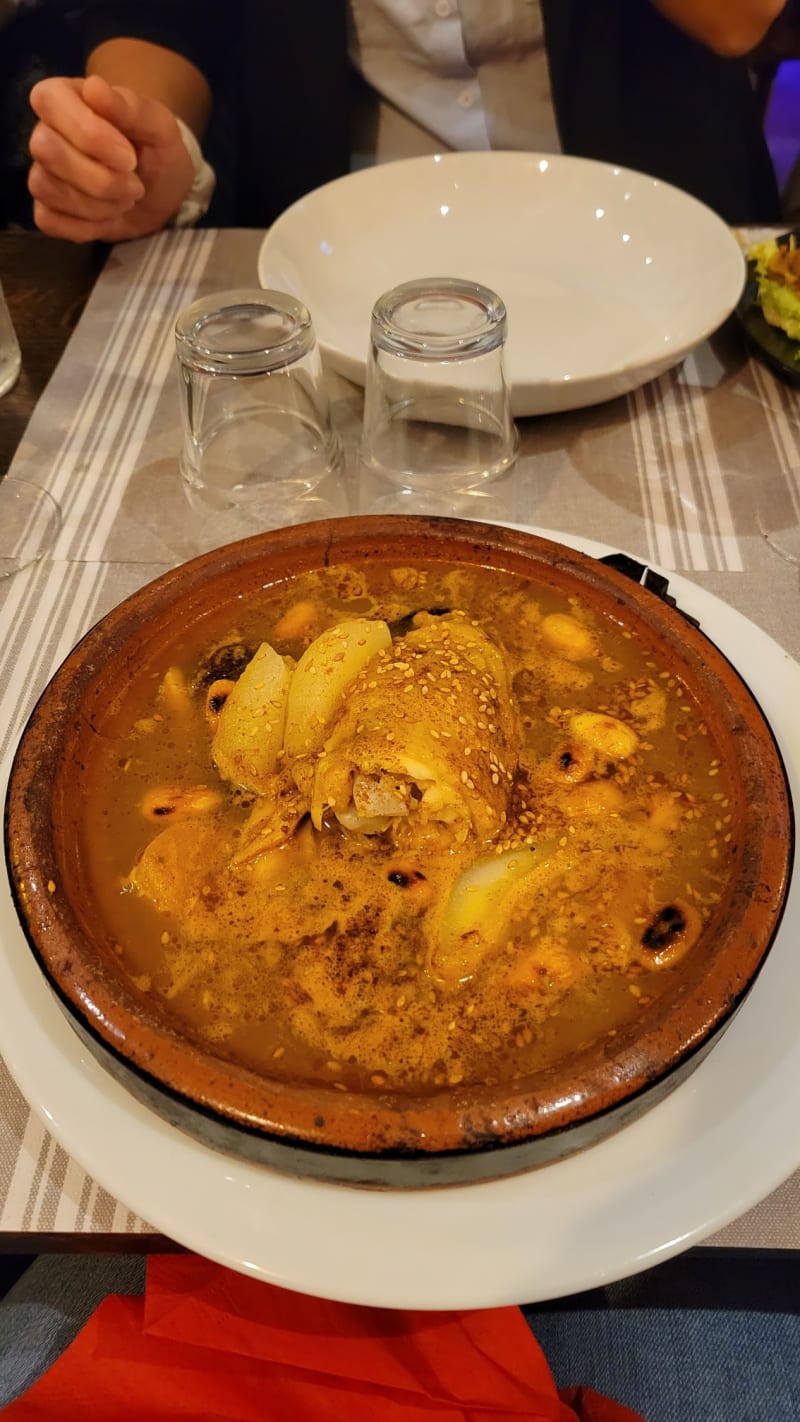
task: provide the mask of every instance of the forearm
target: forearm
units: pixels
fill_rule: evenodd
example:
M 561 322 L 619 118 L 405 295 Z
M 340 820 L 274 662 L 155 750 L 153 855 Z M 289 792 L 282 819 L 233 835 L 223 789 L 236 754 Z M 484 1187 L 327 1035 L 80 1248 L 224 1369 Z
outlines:
M 720 55 L 731 57 L 744 55 L 757 45 L 784 8 L 786 0 L 650 0 L 654 8 L 675 25 Z
M 107 40 L 96 47 L 88 57 L 86 73 L 99 75 L 113 86 L 123 85 L 147 97 L 157 99 L 185 122 L 200 139 L 203 134 L 211 108 L 211 92 L 206 78 L 196 66 L 183 56 L 163 46 L 139 39 L 121 37 Z

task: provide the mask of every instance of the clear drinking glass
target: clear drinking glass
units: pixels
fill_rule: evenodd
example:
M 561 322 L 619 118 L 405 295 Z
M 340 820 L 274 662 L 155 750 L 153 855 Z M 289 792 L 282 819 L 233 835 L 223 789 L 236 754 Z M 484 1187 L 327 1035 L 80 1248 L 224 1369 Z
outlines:
M 6 475 L 0 478 L 0 580 L 43 558 L 54 542 L 61 525 L 61 512 L 55 500 L 40 486 L 23 479 Z M 1 286 L 0 289 L 0 398 L 15 385 L 21 369 L 21 352 Z
M 466 490 L 493 478 L 510 468 L 517 456 L 518 438 L 511 416 L 503 359 L 507 327 L 506 309 L 499 295 L 478 283 L 452 278 L 428 278 L 405 283 L 379 297 L 371 317 L 371 340 L 365 386 L 365 406 L 361 450 L 362 466 L 407 489 L 431 492 Z
M 15 383 L 19 375 L 21 364 L 21 352 L 2 288 L 0 285 L 0 396 L 4 395 Z
M 341 443 L 331 425 L 320 357 L 308 309 L 292 296 L 272 290 L 243 289 L 221 292 L 197 301 L 179 315 L 175 330 L 183 430 L 180 470 L 189 501 L 219 543 L 302 518 L 302 501 L 327 474 L 342 469 Z
M 758 530 L 766 545 L 783 561 L 796 567 L 800 567 L 800 525 L 796 522 L 780 526 L 765 526 L 764 522 L 759 522 Z

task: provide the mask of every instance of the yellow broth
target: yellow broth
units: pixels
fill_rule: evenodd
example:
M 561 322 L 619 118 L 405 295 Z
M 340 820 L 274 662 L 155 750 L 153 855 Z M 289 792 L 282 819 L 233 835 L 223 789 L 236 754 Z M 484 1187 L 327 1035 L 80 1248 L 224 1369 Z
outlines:
M 680 680 L 624 624 L 550 588 L 480 567 L 386 566 L 321 570 L 272 587 L 187 633 L 161 665 L 144 667 L 124 705 L 117 736 L 99 740 L 86 806 L 83 853 L 118 954 L 137 991 L 155 1000 L 188 1037 L 272 1077 L 326 1082 L 343 1090 L 415 1091 L 520 1078 L 640 1019 L 670 984 L 729 883 L 733 853 L 731 783 L 699 708 Z M 262 641 L 296 660 L 321 630 L 350 617 L 383 618 L 392 626 L 421 610 L 458 609 L 499 645 L 508 667 L 522 736 L 507 820 L 491 842 L 453 841 L 445 827 L 416 839 L 411 816 L 394 832 L 365 835 L 347 831 L 328 813 L 318 831 L 305 816 L 280 849 L 230 870 L 256 797 L 222 781 L 214 766 L 206 701 L 231 646 L 239 648 L 229 684 Z M 471 863 L 494 856 L 508 866 L 514 891 L 487 898 L 487 943 L 448 978 L 437 972 L 436 932 L 456 883 Z M 591 749 L 572 732 L 585 712 L 612 718 L 634 732 L 635 752 L 617 755 Z M 144 853 L 163 875 L 149 898 L 137 886 L 136 866 Z M 538 855 L 545 869 L 518 884 L 515 875 Z

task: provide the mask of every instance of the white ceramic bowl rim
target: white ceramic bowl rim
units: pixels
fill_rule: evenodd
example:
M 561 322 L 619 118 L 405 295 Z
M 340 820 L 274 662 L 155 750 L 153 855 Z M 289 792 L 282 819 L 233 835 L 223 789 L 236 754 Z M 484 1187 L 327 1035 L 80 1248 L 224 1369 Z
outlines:
M 733 233 L 711 209 L 676 187 L 632 170 L 576 157 L 516 152 L 453 153 L 397 161 L 352 173 L 306 195 L 280 216 L 267 235 L 259 257 L 259 281 L 295 292 L 310 306 L 321 347 L 337 370 L 357 381 L 363 380 L 371 308 L 378 295 L 401 282 L 442 270 L 483 283 L 499 293 L 509 310 L 507 368 L 517 413 L 540 413 L 546 408 L 573 408 L 628 391 L 674 364 L 725 320 L 739 300 L 745 278 L 745 260 Z

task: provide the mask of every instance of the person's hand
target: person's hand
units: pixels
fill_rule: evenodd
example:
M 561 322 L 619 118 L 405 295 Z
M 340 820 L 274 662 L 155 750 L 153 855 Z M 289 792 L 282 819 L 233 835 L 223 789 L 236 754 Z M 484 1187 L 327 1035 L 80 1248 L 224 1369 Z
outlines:
M 113 242 L 146 235 L 158 230 L 176 213 L 193 182 L 193 166 L 174 115 L 164 104 L 123 87 L 112 87 L 97 74 L 84 78 L 48 78 L 34 85 L 29 100 L 39 120 L 31 135 L 30 150 L 33 161 L 28 180 L 36 226 L 45 234 L 80 242 L 99 240 Z

